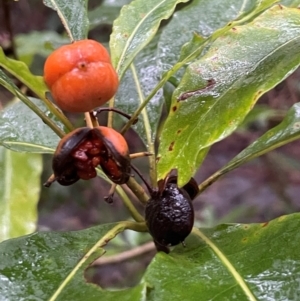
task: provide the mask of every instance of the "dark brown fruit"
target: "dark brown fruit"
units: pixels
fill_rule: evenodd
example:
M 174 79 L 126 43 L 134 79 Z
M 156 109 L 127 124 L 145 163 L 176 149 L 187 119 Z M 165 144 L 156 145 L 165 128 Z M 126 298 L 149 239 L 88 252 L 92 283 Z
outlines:
M 87 180 L 97 176 L 95 168 L 100 164 L 101 158 L 101 152 L 103 152 L 103 143 L 94 133 L 90 128 L 84 127 L 83 128 L 79 128 L 66 135 L 59 143 L 53 157 L 52 167 L 57 181 L 62 185 L 67 186 L 72 184 L 81 179 Z
M 153 237 L 156 245 L 167 246 L 173 246 L 183 242 L 190 233 L 192 229 L 194 221 L 194 212 L 192 203 L 189 194 L 183 189 L 178 188 L 177 183 L 167 183 L 163 191 L 154 193 L 146 205 L 145 214 L 146 222 L 150 233 Z
M 111 181 L 117 184 L 122 184 L 126 183 L 129 179 L 131 170 L 131 163 L 130 159 L 128 146 L 126 141 L 124 137 L 119 133 L 113 129 L 107 127 L 99 126 L 93 130 L 97 130 L 97 134 L 105 146 L 104 151 L 100 165 L 104 172 L 108 177 Z
M 110 128 L 101 126 L 92 129 L 87 127 L 79 128 L 66 135 L 59 143 L 55 152 L 52 165 L 55 178 L 61 185 L 67 186 L 72 184 L 81 179 L 88 180 L 97 176 L 96 167 L 100 165 L 105 174 L 116 184 L 123 184 L 127 182 L 130 176 L 131 169 L 129 151 L 126 141 L 122 135 Z
M 183 186 L 182 189 L 186 191 L 189 195 L 192 201 L 195 197 L 196 197 L 199 191 L 198 185 L 194 178 L 191 178 L 188 183 Z M 167 180 L 168 183 L 173 183 L 177 184 L 177 176 L 170 176 Z

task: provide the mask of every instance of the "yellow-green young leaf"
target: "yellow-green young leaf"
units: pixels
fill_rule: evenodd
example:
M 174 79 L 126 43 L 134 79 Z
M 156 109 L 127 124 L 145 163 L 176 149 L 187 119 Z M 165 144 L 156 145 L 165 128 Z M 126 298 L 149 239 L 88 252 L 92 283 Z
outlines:
M 0 146 L 0 241 L 7 239 L 24 235 L 32 232 L 36 229 L 37 213 L 37 204 L 39 199 L 41 182 L 40 179 L 42 168 L 42 160 L 41 155 L 20 153 L 10 151 Z
M 264 154 L 270 151 L 288 143 L 295 140 L 300 139 L 300 103 L 296 103 L 291 107 L 283 121 L 280 124 L 268 131 L 241 152 L 223 167 L 206 180 L 200 185 L 200 190 L 206 189 L 210 184 L 214 182 L 220 177 L 243 164 L 248 161 Z
M 276 5 L 266 11 L 251 22 L 244 25 L 234 27 L 214 41 L 206 53 L 188 67 L 180 84 L 173 94 L 171 109 L 163 130 L 159 151 L 158 174 L 159 179 L 164 178 L 171 169 L 178 169 L 179 185 L 186 183 L 198 168 L 197 163 L 201 162 L 206 153 L 201 151 L 232 133 L 252 108 L 260 96 L 288 76 L 300 63 L 299 49 L 300 45 L 300 10 Z
M 41 98 L 45 98 L 44 97 L 45 94 L 48 90 L 44 82 L 43 77 L 40 76 L 36 76 L 31 73 L 27 65 L 23 62 L 8 58 L 5 55 L 2 48 L 0 46 L 0 66 L 2 67 L 18 79 L 31 90 L 35 93 Z
M 212 0 L 208 1 L 202 0 L 193 0 L 176 12 L 168 23 L 164 28 L 158 46 L 158 60 L 163 71 L 169 71 L 175 63 L 183 60 L 204 43 L 205 39 L 220 28 L 224 28 L 226 24 L 240 16 L 245 10 L 249 10 L 248 6 L 254 5 L 258 1 L 254 0 L 245 1 L 227 0 Z M 173 75 L 179 80 L 182 75 L 181 73 Z
M 87 15 L 87 0 L 74 0 L 70 1 L 60 0 L 43 0 L 44 4 L 49 7 L 56 11 L 67 33 L 72 41 L 86 39 L 89 26 L 89 23 Z
M 190 0 L 153 0 L 149 1 L 141 0 L 134 0 L 129 4 L 124 6 L 121 11 L 119 18 L 116 19 L 113 25 L 113 31 L 111 37 L 110 44 L 112 63 L 115 67 L 118 73 L 120 78 L 122 78 L 126 69 L 127 69 L 139 51 L 145 47 L 151 40 L 157 31 L 161 21 L 164 19 L 168 19 L 172 14 L 177 4 L 187 2 Z
M 233 159 L 224 168 L 228 168 L 231 170 L 248 161 L 263 154 L 290 142 L 300 138 L 300 103 L 295 103 L 290 109 L 284 119 L 280 124 L 273 128 L 268 131 L 240 153 Z

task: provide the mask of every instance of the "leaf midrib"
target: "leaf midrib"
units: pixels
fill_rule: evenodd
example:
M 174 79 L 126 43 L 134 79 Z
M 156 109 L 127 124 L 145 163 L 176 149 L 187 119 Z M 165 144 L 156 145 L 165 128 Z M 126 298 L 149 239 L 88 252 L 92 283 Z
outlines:
M 4 212 L 2 212 L 2 218 L 1 218 L 3 222 L 2 227 L 2 232 L 3 236 L 1 240 L 10 237 L 9 233 L 10 231 L 11 209 L 10 211 L 11 190 L 12 184 L 11 186 L 12 176 L 12 164 L 11 153 L 5 149 L 4 152 L 4 169 L 5 173 L 4 180 L 4 185 L 3 190 L 4 188 L 3 198 L 2 202 L 4 202 Z
M 244 293 L 247 297 L 249 301 L 258 301 L 258 300 L 253 294 L 249 287 L 247 285 L 243 278 L 237 271 L 233 265 L 229 260 L 213 242 L 206 236 L 203 232 L 196 228 L 193 228 L 193 233 L 199 237 L 209 246 L 219 259 L 225 267 L 233 277 Z
M 17 141 L 1 140 L 0 143 L 0 145 L 4 145 L 2 146 L 7 147 L 6 145 L 10 145 L 15 146 L 13 145 L 20 146 L 25 146 L 32 147 L 38 149 L 40 149 L 44 151 L 48 151 L 50 153 L 54 153 L 55 150 L 52 148 L 47 147 L 39 144 L 35 144 L 26 142 Z

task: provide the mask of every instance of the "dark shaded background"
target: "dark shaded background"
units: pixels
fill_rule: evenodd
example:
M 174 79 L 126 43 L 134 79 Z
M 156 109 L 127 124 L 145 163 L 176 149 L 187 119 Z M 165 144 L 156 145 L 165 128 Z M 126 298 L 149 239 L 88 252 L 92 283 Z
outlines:
M 299 197 L 300 193 L 300 157 L 299 153 L 300 141 L 296 141 L 250 162 L 226 175 L 210 187 L 194 201 L 197 226 L 212 226 L 219 223 L 228 222 L 250 223 L 266 221 L 288 213 L 299 211 L 300 207 Z M 78 230 L 103 223 L 114 222 L 129 218 L 128 213 L 121 202 L 116 198 L 112 205 L 105 203 L 103 197 L 110 187 L 99 178 L 87 182 L 81 181 L 70 187 L 63 187 L 56 184 L 49 189 L 43 188 L 39 204 L 39 219 L 38 224 L 39 230 Z M 246 123 L 231 136 L 213 146 L 203 164 L 195 177 L 199 183 L 220 168 L 262 134 L 279 123 L 289 108 L 295 103 L 299 101 L 299 83 L 300 71 L 298 70 L 287 79 L 261 98 L 253 111 L 265 112 L 262 114 L 253 114 L 253 119 Z M 0 44 L 4 49 L 7 55 L 14 57 L 15 53 L 10 33 L 13 37 L 18 34 L 47 29 L 63 33 L 63 27 L 55 12 L 44 6 L 40 0 L 23 0 L 16 2 L 9 0 L 0 0 Z M 87 278 L 106 287 L 121 287 L 134 285 L 138 281 L 147 265 L 155 253 L 153 250 L 130 260 L 93 267 L 87 271 Z M 137 246 L 151 240 L 148 235 L 130 232 L 126 232 L 110 244 L 111 250 L 120 252 Z M 100 41 L 108 41 L 111 30 L 111 24 L 102 24 L 90 32 L 90 37 Z M 133 131 L 129 131 L 125 136 L 132 152 L 140 151 L 145 149 L 138 136 Z M 51 156 L 45 155 L 42 182 L 46 181 L 51 172 Z M 45 59 L 37 56 L 32 65 L 32 71 L 36 74 L 42 74 L 42 63 Z M 10 101 L 11 95 L 0 86 L 0 109 Z M 147 171 L 147 159 L 139 159 L 136 164 L 143 171 Z M 70 115 L 73 122 L 79 124 L 84 121 Z M 99 5 L 101 1 L 90 1 L 90 6 Z M 101 124 L 105 124 L 107 116 L 103 115 Z M 143 208 L 134 200 L 138 208 L 143 212 Z

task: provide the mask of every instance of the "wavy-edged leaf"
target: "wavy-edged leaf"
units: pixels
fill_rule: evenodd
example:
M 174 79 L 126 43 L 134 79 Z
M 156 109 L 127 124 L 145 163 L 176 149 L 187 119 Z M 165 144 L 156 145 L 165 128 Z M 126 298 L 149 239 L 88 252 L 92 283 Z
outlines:
M 300 255 L 298 248 L 300 237 L 299 229 L 300 225 L 300 214 L 295 214 L 287 216 L 283 216 L 268 223 L 256 224 L 250 224 L 220 225 L 215 228 L 196 230 L 194 234 L 190 235 L 186 242 L 188 248 L 178 247 L 168 255 L 161 253 L 157 255 L 148 268 L 143 281 L 149 285 L 148 301 L 163 301 L 167 300 L 178 301 L 184 300 L 195 301 L 201 300 L 228 301 L 237 300 L 242 301 L 295 300 L 299 300 Z
M 86 39 L 88 31 L 89 23 L 87 15 L 87 0 L 74 0 L 70 1 L 58 0 L 43 0 L 44 4 L 49 7 L 56 11 L 65 29 L 69 36 L 72 41 Z
M 21 236 L 35 231 L 37 219 L 37 204 L 39 199 L 40 189 L 40 178 L 42 170 L 42 159 L 40 155 L 32 154 L 23 154 L 10 151 L 0 146 L 0 241 L 15 237 Z
M 236 168 L 248 161 L 253 159 L 281 146 L 300 138 L 300 103 L 296 103 L 291 107 L 283 121 L 280 124 L 268 131 L 245 149 L 241 152 L 223 167 L 214 174 L 207 180 L 202 183 L 203 189 L 205 188 L 217 179 L 223 175 Z
M 300 65 L 299 49 L 300 43 L 300 10 L 276 5 L 259 16 L 253 22 L 240 26 L 236 26 L 215 41 L 203 57 L 189 65 L 179 86 L 174 92 L 172 101 L 171 110 L 163 130 L 160 148 L 160 159 L 158 163 L 159 178 L 164 178 L 171 169 L 178 168 L 179 180 L 179 185 L 183 185 L 195 172 L 201 159 L 198 155 L 200 151 L 229 135 L 240 124 L 262 94 L 269 90 L 285 78 Z
M 36 300 L 65 300 L 80 301 L 84 300 L 95 301 L 103 300 L 108 301 L 118 300 L 135 301 L 140 301 L 145 293 L 144 285 L 138 285 L 137 287 L 115 292 L 105 291 L 93 284 L 87 283 L 84 277 L 84 269 L 95 259 L 103 254 L 103 249 L 98 246 L 100 240 L 117 224 L 107 224 L 80 231 L 68 232 L 42 232 L 0 243 L 0 282 L 1 300 L 29 300 L 29 298 Z M 95 249 L 89 258 L 84 257 L 93 248 Z M 119 232 L 125 230 L 120 227 Z M 83 260 L 80 265 L 80 260 Z
M 119 18 L 116 19 L 113 25 L 113 30 L 110 41 L 110 44 L 112 63 L 115 67 L 118 73 L 120 78 L 122 78 L 126 69 L 127 69 L 139 51 L 145 47 L 151 40 L 157 31 L 161 21 L 164 19 L 168 19 L 172 14 L 177 4 L 187 2 L 190 0 L 154 0 L 150 1 L 138 0 L 134 0 L 129 4 L 124 6 L 121 11 Z
M 49 90 L 48 89 L 45 84 L 42 76 L 36 76 L 31 73 L 27 65 L 23 62 L 16 60 L 8 58 L 5 55 L 2 48 L 0 46 L 0 66 L 2 67 L 18 79 L 31 90 L 35 93 L 41 98 L 44 98 L 45 93 Z
M 0 144 L 12 150 L 21 152 L 44 153 L 53 153 L 60 139 L 32 110 L 20 102 L 16 102 L 8 106 L 0 113 Z M 44 103 L 37 99 L 31 98 L 30 99 L 33 103 L 62 129 L 63 129 L 63 125 L 51 114 L 44 104 Z

